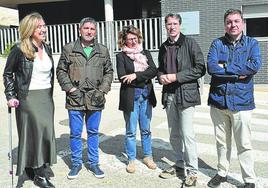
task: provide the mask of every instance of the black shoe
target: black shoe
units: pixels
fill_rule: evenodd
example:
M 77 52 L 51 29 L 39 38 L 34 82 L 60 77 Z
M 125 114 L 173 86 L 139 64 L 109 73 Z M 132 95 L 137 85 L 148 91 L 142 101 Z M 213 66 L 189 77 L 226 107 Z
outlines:
M 185 175 L 185 169 L 184 168 L 178 167 L 176 165 L 176 173 L 177 177 L 183 177 L 184 179 Z
M 37 186 L 41 188 L 55 188 L 55 187 L 47 178 L 36 175 L 35 174 L 34 180 L 34 184 Z
M 35 176 L 33 168 L 27 167 L 25 168 L 25 172 L 28 178 L 33 181 L 34 180 L 34 176 Z
M 242 188 L 255 188 L 255 184 L 253 183 L 245 183 L 244 187 Z
M 222 182 L 226 182 L 227 181 L 227 177 L 223 177 L 217 174 L 208 182 L 207 186 L 208 184 L 208 187 L 213 187 L 211 188 L 218 187 Z

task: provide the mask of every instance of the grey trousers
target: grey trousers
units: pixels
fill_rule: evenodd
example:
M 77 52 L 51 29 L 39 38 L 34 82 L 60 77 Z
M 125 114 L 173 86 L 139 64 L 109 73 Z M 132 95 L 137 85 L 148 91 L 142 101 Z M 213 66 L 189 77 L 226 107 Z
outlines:
M 183 109 L 175 103 L 174 94 L 169 94 L 168 97 L 166 111 L 168 122 L 170 137 L 170 143 L 175 153 L 177 159 L 176 164 L 178 167 L 185 168 L 187 175 L 196 175 L 198 171 L 198 164 L 197 149 L 193 124 L 193 116 L 195 111 L 195 107 L 191 107 Z
M 218 175 L 225 177 L 228 173 L 230 164 L 232 144 L 232 134 L 234 137 L 237 148 L 237 153 L 240 164 L 242 175 L 244 182 L 249 183 L 254 183 L 256 178 L 254 170 L 254 162 L 252 150 L 251 139 L 251 128 L 250 130 L 251 122 L 251 117 L 252 111 L 231 111 L 227 109 L 223 110 L 212 107 L 211 106 L 210 111 L 211 117 L 213 122 L 216 140 L 216 144 L 218 157 Z

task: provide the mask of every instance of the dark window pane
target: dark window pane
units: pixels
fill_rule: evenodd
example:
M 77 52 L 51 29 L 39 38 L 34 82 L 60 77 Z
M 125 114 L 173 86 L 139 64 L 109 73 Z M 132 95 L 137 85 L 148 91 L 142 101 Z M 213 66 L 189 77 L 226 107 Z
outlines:
M 246 19 L 246 27 L 247 35 L 253 37 L 268 37 L 268 18 L 252 18 L 250 19 Z

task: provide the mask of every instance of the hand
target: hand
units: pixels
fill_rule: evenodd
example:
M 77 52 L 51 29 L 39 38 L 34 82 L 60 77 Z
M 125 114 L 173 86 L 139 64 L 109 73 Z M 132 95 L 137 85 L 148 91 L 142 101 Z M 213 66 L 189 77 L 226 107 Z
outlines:
M 177 74 L 167 74 L 167 78 L 171 83 L 176 81 L 177 80 L 176 75 Z
M 224 68 L 224 64 L 218 64 L 218 66 L 221 66 L 219 67 Z
M 77 90 L 78 89 L 74 87 L 72 88 L 67 92 L 71 93 Z
M 134 73 L 126 75 L 125 75 L 120 78 L 120 79 L 124 80 L 121 82 L 129 84 L 134 80 L 136 79 L 136 74 Z
M 247 76 L 245 75 L 240 75 L 239 78 L 241 80 L 247 78 Z
M 19 100 L 12 98 L 14 99 L 10 99 L 7 103 L 8 107 L 14 108 L 12 107 L 17 108 L 19 105 Z
M 160 82 L 161 84 L 166 85 L 176 81 L 176 74 L 163 74 L 165 75 L 161 75 L 160 78 Z
M 165 85 L 169 83 L 169 81 L 166 75 L 167 74 L 164 74 L 160 76 L 160 80 L 159 80 L 161 84 Z

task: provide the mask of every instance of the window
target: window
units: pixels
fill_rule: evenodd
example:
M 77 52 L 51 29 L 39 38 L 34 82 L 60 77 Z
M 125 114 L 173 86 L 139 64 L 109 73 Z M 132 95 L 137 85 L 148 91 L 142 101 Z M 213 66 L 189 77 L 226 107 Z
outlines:
M 257 38 L 259 40 L 263 41 L 267 41 L 268 39 L 268 4 L 257 4 L 255 5 L 246 5 L 242 6 L 243 15 L 245 20 L 245 33 L 249 36 Z
M 246 32 L 248 36 L 255 37 L 268 37 L 268 17 L 264 18 L 254 18 L 246 19 Z

